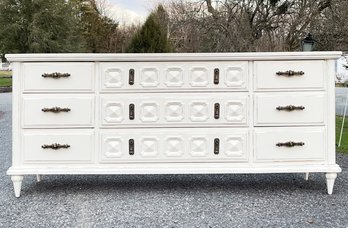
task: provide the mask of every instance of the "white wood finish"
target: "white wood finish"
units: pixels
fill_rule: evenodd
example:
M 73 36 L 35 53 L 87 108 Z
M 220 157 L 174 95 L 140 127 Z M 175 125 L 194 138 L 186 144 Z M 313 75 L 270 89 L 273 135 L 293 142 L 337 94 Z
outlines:
M 101 87 L 101 91 L 158 91 L 165 91 L 176 90 L 174 91 L 188 90 L 195 91 L 193 90 L 216 91 L 225 89 L 234 90 L 247 90 L 248 72 L 248 62 L 213 62 L 165 62 L 164 63 L 154 62 L 146 64 L 134 62 L 125 62 L 101 63 L 100 67 Z M 134 69 L 134 85 L 129 85 L 129 70 Z M 219 84 L 214 84 L 214 69 L 219 69 Z
M 130 129 L 121 129 L 116 132 L 112 130 L 107 130 L 101 131 L 101 162 L 110 162 L 114 163 L 127 162 L 217 162 L 244 162 L 248 161 L 248 129 L 230 128 L 209 129 L 201 128 L 192 129 L 188 128 L 172 128 L 170 129 L 155 129 L 149 132 L 147 129 L 140 129 L 135 131 Z M 220 139 L 219 146 L 219 154 L 214 154 L 214 138 Z M 129 139 L 134 139 L 134 155 L 129 155 Z
M 21 187 L 23 179 L 23 176 L 20 176 L 14 175 L 10 177 L 12 178 L 11 179 L 13 183 L 14 189 L 15 197 L 20 197 Z
M 337 173 L 326 173 L 326 176 L 325 174 L 327 182 L 328 194 L 331 195 L 333 191 L 334 183 L 337 176 Z
M 60 63 L 24 63 L 22 67 L 23 67 L 22 75 L 23 79 L 23 92 L 48 91 L 53 91 L 57 92 L 62 91 L 66 92 L 69 91 L 92 91 L 94 88 L 94 73 L 93 69 L 94 67 L 94 63 L 73 63 L 64 62 Z M 46 73 L 50 74 L 55 72 L 71 74 L 69 77 L 59 78 L 45 78 L 41 76 Z
M 306 89 L 323 89 L 325 84 L 324 81 L 324 73 L 325 61 L 316 60 L 318 61 L 257 61 L 254 63 L 255 77 L 255 90 L 274 90 L 287 89 L 291 90 Z M 275 74 L 278 72 L 284 72 L 289 70 L 297 72 L 301 71 L 305 74 L 296 76 L 282 76 Z
M 129 96 L 129 94 L 124 94 L 100 95 L 100 99 L 101 121 L 102 127 L 113 126 L 124 126 L 128 127 L 133 126 L 173 126 L 177 127 L 182 126 L 186 127 L 191 126 L 201 126 L 242 125 L 246 126 L 248 119 L 248 95 L 244 93 L 216 93 L 212 94 L 202 93 L 147 93 L 140 96 Z M 133 120 L 129 118 L 129 104 L 134 104 L 135 116 Z M 219 103 L 219 118 L 214 118 L 215 103 Z
M 304 179 L 307 181 L 309 180 L 309 172 L 306 172 L 305 175 Z
M 305 128 L 301 127 L 296 127 L 292 128 L 286 127 L 280 127 L 276 128 L 255 128 L 254 143 L 255 162 L 280 162 L 285 161 L 290 162 L 307 161 L 305 162 L 318 161 L 322 161 L 324 164 L 325 156 L 325 152 L 327 147 L 326 142 L 326 135 L 325 128 L 321 127 L 309 127 Z M 290 142 L 304 142 L 303 146 L 286 147 L 284 146 L 280 147 L 275 144 L 280 143 Z
M 325 93 L 321 92 L 304 92 L 290 93 L 259 93 L 255 95 L 255 108 L 254 117 L 255 125 L 260 126 L 289 125 L 324 125 L 325 121 L 325 117 L 327 116 Z M 281 110 L 277 110 L 277 107 L 284 107 L 289 105 L 300 106 L 305 108 L 302 110 L 295 110 L 291 111 Z
M 94 127 L 94 96 L 90 95 L 79 95 L 73 94 L 65 95 L 47 94 L 44 96 L 36 94 L 23 95 L 22 102 L 22 128 L 49 128 L 56 127 L 54 128 L 77 127 Z M 55 108 L 53 107 L 68 108 L 72 110 L 65 112 L 61 112 L 57 113 L 51 112 L 45 112 L 41 110 L 44 108 Z
M 16 197 L 20 197 L 20 189 L 24 175 L 36 175 L 39 182 L 41 175 L 60 174 L 172 174 L 247 173 L 308 173 L 321 172 L 326 173 L 328 194 L 332 193 L 334 181 L 341 169 L 335 162 L 335 141 L 334 88 L 335 60 L 340 56 L 341 52 L 279 52 L 275 53 L 209 53 L 133 54 L 23 54 L 5 55 L 13 64 L 13 144 L 12 165 L 7 172 L 13 182 Z M 66 113 L 43 113 L 41 108 L 58 106 L 72 109 Z M 58 79 L 42 78 L 42 73 L 70 73 L 71 77 Z M 292 77 L 276 76 L 276 71 L 303 71 L 305 75 Z M 306 107 L 301 111 L 277 111 L 276 106 L 297 105 Z M 303 141 L 304 145 L 287 148 L 276 146 L 278 142 Z M 55 150 L 42 148 L 43 144 L 69 144 L 71 147 Z M 132 102 L 135 106 L 135 120 L 129 120 L 129 106 Z M 214 103 L 220 103 L 220 119 L 214 118 Z M 129 84 L 129 69 L 135 69 L 134 85 Z M 214 68 L 219 68 L 219 84 L 214 84 Z M 129 139 L 134 139 L 134 155 L 129 155 Z M 219 154 L 214 153 L 214 139 L 219 139 Z
M 91 163 L 93 158 L 94 140 L 94 132 L 90 130 L 25 130 L 22 135 L 23 157 L 23 163 L 39 163 L 43 162 L 48 163 Z M 66 145 L 64 144 L 71 146 L 69 148 L 53 149 L 47 148 L 45 149 L 41 147 L 44 145 L 50 145 L 56 143 Z
M 343 52 L 335 51 L 330 51 L 326 52 L 254 52 L 244 53 L 240 52 L 236 53 L 162 53 L 136 54 L 120 54 L 102 53 L 92 54 L 76 53 L 72 54 L 64 53 L 42 54 L 7 54 L 6 57 L 9 62 L 45 62 L 70 61 L 74 62 L 78 61 L 93 62 L 131 62 L 157 62 L 180 61 L 236 61 L 275 60 L 273 61 L 282 60 L 335 60 L 341 56 Z

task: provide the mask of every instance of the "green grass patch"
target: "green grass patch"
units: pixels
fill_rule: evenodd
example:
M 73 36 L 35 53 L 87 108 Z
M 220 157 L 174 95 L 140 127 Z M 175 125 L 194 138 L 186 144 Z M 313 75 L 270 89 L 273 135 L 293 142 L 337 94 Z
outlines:
M 343 153 L 348 154 L 348 117 L 346 116 L 343 128 L 343 132 L 342 136 L 340 148 L 338 145 L 340 134 L 343 119 L 344 118 L 340 116 L 336 116 L 336 150 Z
M 11 87 L 12 85 L 12 78 L 1 78 L 0 76 L 0 87 Z
M 0 77 L 8 77 L 12 76 L 12 71 L 0 71 Z
M 11 75 L 12 77 L 12 71 L 0 71 L 0 87 L 11 87 L 12 85 L 12 80 Z

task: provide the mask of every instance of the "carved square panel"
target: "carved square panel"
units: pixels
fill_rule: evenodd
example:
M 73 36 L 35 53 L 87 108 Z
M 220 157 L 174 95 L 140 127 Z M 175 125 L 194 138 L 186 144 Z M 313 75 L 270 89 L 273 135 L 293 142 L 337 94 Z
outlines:
M 204 137 L 192 137 L 190 140 L 190 152 L 191 156 L 196 157 L 204 157 L 207 155 L 208 151 L 208 143 L 206 138 Z
M 246 118 L 244 110 L 244 103 L 241 101 L 233 101 L 226 103 L 226 114 L 225 116 L 227 121 L 234 122 L 242 122 Z
M 122 157 L 123 153 L 123 142 L 121 138 L 115 137 L 109 137 L 104 140 L 104 150 L 103 148 L 105 158 L 118 158 Z
M 124 83 L 123 80 L 123 74 L 121 69 L 119 68 L 109 68 L 105 70 L 104 79 L 104 86 L 108 88 L 118 88 L 122 87 Z
M 155 157 L 159 154 L 158 145 L 158 139 L 154 137 L 144 137 L 146 138 L 142 138 L 141 143 L 140 149 L 140 153 L 142 157 Z
M 167 121 L 174 122 L 180 121 L 184 119 L 184 107 L 183 103 L 179 102 L 169 102 L 166 104 L 165 111 L 165 118 Z
M 166 72 L 166 79 L 165 84 L 169 87 L 181 87 L 184 83 L 183 74 L 183 70 L 180 68 L 168 68 Z
M 209 113 L 208 106 L 207 102 L 192 102 L 190 106 L 190 119 L 195 122 L 203 122 L 209 119 Z
M 109 123 L 118 123 L 123 121 L 124 117 L 124 111 L 123 104 L 114 102 L 109 102 L 104 105 L 104 121 L 108 122 Z
M 158 121 L 159 117 L 158 108 L 159 110 L 158 104 L 156 103 L 144 103 L 141 105 L 140 116 L 141 121 L 146 122 L 154 122 Z
M 244 78 L 244 69 L 241 67 L 230 67 L 226 69 L 226 71 L 225 84 L 230 87 L 239 87 L 243 85 L 245 83 Z
M 243 150 L 243 143 L 244 141 L 242 137 L 230 137 L 226 139 L 226 143 L 225 152 L 226 156 L 231 157 L 241 157 L 245 153 Z
M 191 74 L 190 83 L 192 87 L 205 87 L 209 84 L 208 77 L 208 72 L 207 68 L 201 67 L 191 68 Z
M 141 72 L 141 82 L 140 84 L 144 87 L 156 87 L 159 83 L 158 74 L 158 70 L 155 68 L 143 68 Z
M 166 156 L 171 157 L 181 157 L 184 153 L 184 140 L 180 137 L 170 137 L 166 139 L 166 144 L 165 152 Z

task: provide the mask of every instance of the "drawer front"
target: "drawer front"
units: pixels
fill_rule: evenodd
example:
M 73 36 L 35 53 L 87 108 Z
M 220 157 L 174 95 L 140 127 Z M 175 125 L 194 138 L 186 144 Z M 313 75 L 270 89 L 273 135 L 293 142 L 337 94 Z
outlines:
M 308 161 L 323 161 L 325 158 L 325 152 L 327 147 L 326 142 L 326 135 L 325 128 L 323 127 L 301 128 L 295 127 L 293 128 L 258 128 L 254 129 L 254 151 L 255 161 L 260 162 L 285 162 Z
M 290 90 L 299 89 L 324 89 L 324 75 L 325 69 L 324 65 L 325 61 L 320 60 L 316 61 L 257 61 L 254 63 L 254 67 L 256 83 L 255 84 L 256 90 L 277 90 L 286 89 Z
M 61 63 L 25 63 L 22 65 L 23 69 L 23 88 L 24 92 L 37 91 L 94 91 L 94 63 Z
M 101 148 L 100 161 L 103 163 L 142 162 L 235 162 L 247 162 L 248 158 L 248 130 L 235 128 L 234 129 L 222 128 L 218 129 L 210 128 L 191 129 L 183 128 L 172 128 L 170 129 L 118 129 L 117 131 L 109 130 L 103 130 L 101 133 Z
M 76 163 L 89 163 L 93 160 L 94 142 L 94 133 L 90 130 L 60 130 L 57 129 L 53 130 L 36 130 L 24 131 L 22 135 L 22 148 L 24 155 L 24 163 L 38 163 L 42 162 L 49 163 L 69 162 Z
M 53 127 L 57 128 L 70 127 L 94 127 L 94 95 L 66 95 L 46 94 L 34 95 L 23 95 L 22 104 L 23 109 L 22 116 L 22 128 L 48 128 Z
M 248 95 L 240 93 L 211 93 L 207 94 L 179 93 L 148 93 L 144 94 L 133 94 L 101 95 L 101 123 L 103 127 L 112 126 L 142 126 L 146 125 L 163 126 L 195 126 L 210 125 L 214 126 L 219 125 L 246 125 L 248 121 Z
M 255 125 L 259 126 L 280 125 L 322 125 L 325 123 L 326 109 L 325 94 L 318 92 L 316 93 L 284 93 L 262 94 L 255 95 L 255 106 L 254 119 Z
M 162 91 L 175 90 L 206 90 L 210 91 L 217 90 L 247 90 L 248 78 L 248 62 L 198 62 L 194 63 L 178 62 L 147 62 L 139 63 L 135 62 L 109 63 L 100 63 L 100 70 L 101 84 L 100 86 L 102 91 L 127 91 L 150 90 Z

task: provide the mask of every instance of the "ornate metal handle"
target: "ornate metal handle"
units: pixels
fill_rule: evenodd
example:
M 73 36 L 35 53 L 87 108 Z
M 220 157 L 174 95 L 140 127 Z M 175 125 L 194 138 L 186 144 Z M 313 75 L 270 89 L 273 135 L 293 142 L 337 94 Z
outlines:
M 64 78 L 72 76 L 68 73 L 63 73 L 56 72 L 52 73 L 46 73 L 42 74 L 42 77 L 47 78 L 55 78 L 53 79 Z
M 68 112 L 72 110 L 69 108 L 51 107 L 53 108 L 42 108 L 42 111 L 45 112 L 51 112 L 55 113 L 64 112 Z
M 217 84 L 215 85 L 219 84 L 219 76 L 220 72 L 219 68 L 215 68 L 214 71 L 214 84 Z
M 299 110 L 303 110 L 306 108 L 302 106 L 286 105 L 288 106 L 278 106 L 276 109 L 279 111 L 283 110 L 290 111 Z
M 41 146 L 43 149 L 52 149 L 56 150 L 64 148 L 65 149 L 69 148 L 71 146 L 67 144 L 64 144 L 54 143 L 49 145 L 45 144 Z
M 298 142 L 288 141 L 290 142 L 281 143 L 277 143 L 276 146 L 281 147 L 287 147 L 302 146 L 306 144 L 303 142 Z
M 219 154 L 220 140 L 219 138 L 215 138 L 214 141 L 214 154 L 218 155 Z
M 130 69 L 129 72 L 129 85 L 134 85 L 135 70 L 134 69 Z
M 302 71 L 295 71 L 290 70 L 286 71 L 279 71 L 275 73 L 279 76 L 285 76 L 289 77 L 296 76 L 300 76 L 304 75 L 304 72 Z
M 134 155 L 134 139 L 129 139 L 129 155 Z

